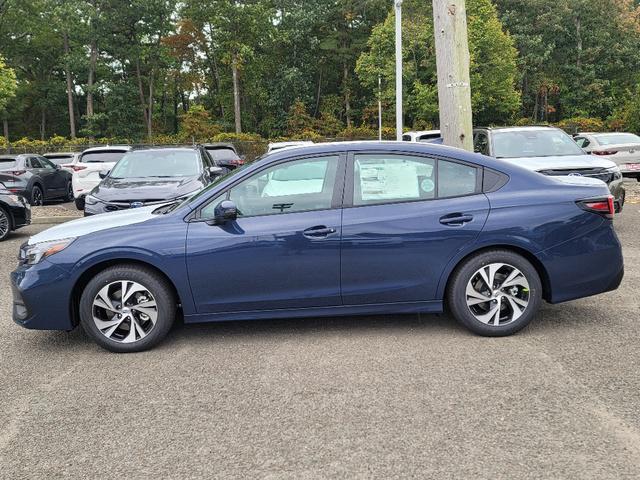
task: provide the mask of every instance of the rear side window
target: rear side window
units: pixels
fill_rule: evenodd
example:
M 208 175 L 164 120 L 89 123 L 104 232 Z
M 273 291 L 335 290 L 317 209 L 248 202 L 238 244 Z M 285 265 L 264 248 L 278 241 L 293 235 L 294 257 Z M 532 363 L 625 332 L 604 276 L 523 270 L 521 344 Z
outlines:
M 239 158 L 235 151 L 231 149 L 227 148 L 216 148 L 214 149 L 207 149 L 208 153 L 215 160 L 236 160 Z
M 83 153 L 80 158 L 80 162 L 87 163 L 117 162 L 128 152 L 118 151 L 108 151 L 99 151 Z
M 16 159 L 14 158 L 0 158 L 0 169 L 10 168 L 16 166 Z
M 473 194 L 478 192 L 478 183 L 479 168 L 455 162 L 415 156 L 388 154 L 364 154 L 354 156 L 354 192 L 353 205 L 358 206 L 453 197 Z

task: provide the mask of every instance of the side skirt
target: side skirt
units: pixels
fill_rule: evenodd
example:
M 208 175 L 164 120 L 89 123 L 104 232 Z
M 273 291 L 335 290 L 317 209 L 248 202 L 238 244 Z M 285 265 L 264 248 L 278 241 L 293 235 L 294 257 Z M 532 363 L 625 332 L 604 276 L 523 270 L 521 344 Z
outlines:
M 261 310 L 247 311 L 238 311 L 187 315 L 183 318 L 185 323 L 194 323 L 247 320 L 291 318 L 346 316 L 421 313 L 441 313 L 443 309 L 443 301 L 430 301 L 428 302 L 415 302 L 357 305 L 340 305 L 336 306 L 290 309 Z

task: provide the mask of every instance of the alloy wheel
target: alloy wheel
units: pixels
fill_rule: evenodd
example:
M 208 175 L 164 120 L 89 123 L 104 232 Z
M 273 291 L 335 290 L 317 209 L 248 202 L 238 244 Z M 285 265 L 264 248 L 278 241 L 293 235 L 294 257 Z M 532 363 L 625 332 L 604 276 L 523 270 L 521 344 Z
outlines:
M 158 307 L 155 299 L 148 289 L 140 283 L 127 280 L 120 280 L 112 282 L 101 288 L 93 300 L 92 311 L 93 320 L 98 330 L 110 340 L 121 343 L 133 343 L 146 337 L 155 327 L 158 316 Z
M 528 280 L 524 274 L 514 266 L 504 263 L 491 263 L 477 270 L 471 277 L 466 288 L 466 303 L 473 316 L 482 323 L 492 326 L 504 326 L 516 321 L 524 312 L 529 304 L 530 293 Z
M 43 196 L 42 192 L 39 187 L 34 187 L 32 191 L 31 198 L 31 205 L 34 206 L 42 206 L 43 204 Z
M 8 234 L 10 230 L 10 224 L 9 219 L 6 212 L 1 208 L 0 209 L 0 239 L 4 239 Z

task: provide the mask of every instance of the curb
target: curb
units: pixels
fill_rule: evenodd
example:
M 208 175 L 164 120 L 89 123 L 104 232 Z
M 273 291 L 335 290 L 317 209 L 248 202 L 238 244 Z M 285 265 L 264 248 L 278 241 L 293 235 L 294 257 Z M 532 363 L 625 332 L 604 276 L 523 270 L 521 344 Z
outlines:
M 59 224 L 64 223 L 68 221 L 74 220 L 83 217 L 73 216 L 53 216 L 49 217 L 37 217 L 31 219 L 31 225 L 54 224 Z

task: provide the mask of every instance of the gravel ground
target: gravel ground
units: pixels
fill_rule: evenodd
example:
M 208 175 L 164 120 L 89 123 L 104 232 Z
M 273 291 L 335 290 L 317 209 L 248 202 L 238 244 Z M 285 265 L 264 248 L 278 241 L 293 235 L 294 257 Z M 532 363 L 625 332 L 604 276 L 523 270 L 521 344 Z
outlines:
M 5 294 L 0 297 L 0 478 L 254 478 L 501 478 L 570 479 L 640 478 L 640 334 L 638 286 L 640 279 L 639 205 L 640 189 L 633 183 L 629 205 L 615 222 L 625 250 L 627 275 L 618 291 L 562 305 L 545 306 L 531 325 L 519 335 L 498 340 L 474 337 L 445 316 L 404 316 L 245 322 L 176 327 L 159 349 L 136 355 L 112 355 L 93 345 L 79 329 L 70 333 L 26 331 L 11 322 L 8 272 L 13 268 L 18 245 L 41 228 L 31 226 L 0 245 L 0 272 Z
M 67 216 L 83 217 L 83 212 L 77 209 L 74 202 L 58 203 L 53 202 L 44 206 L 32 207 L 32 217 L 35 218 Z

